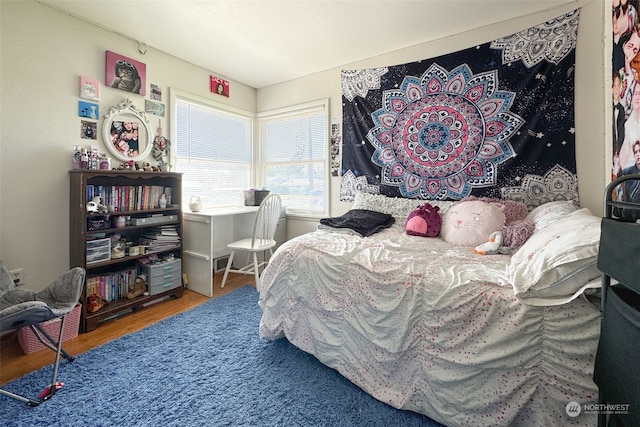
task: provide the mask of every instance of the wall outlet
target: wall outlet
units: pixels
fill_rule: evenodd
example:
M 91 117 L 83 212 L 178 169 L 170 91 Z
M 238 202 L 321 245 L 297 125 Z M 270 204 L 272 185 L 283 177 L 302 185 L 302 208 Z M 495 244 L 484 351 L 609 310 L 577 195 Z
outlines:
M 10 270 L 9 272 L 13 278 L 14 282 L 17 286 L 21 286 L 25 284 L 24 273 L 24 268 L 17 268 L 19 269 Z

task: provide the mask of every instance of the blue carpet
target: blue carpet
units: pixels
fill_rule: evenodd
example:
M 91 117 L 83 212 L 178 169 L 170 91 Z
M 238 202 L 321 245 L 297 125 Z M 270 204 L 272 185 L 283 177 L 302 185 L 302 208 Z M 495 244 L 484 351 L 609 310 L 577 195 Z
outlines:
M 75 362 L 61 362 L 59 380 L 66 384 L 54 397 L 33 409 L 18 401 L 0 395 L 0 425 L 9 426 L 283 426 L 440 426 L 435 422 L 414 412 L 398 410 L 372 398 L 335 371 L 323 365 L 315 358 L 299 350 L 283 339 L 273 342 L 258 339 L 258 327 L 261 311 L 257 304 L 258 295 L 253 287 L 243 287 L 191 310 L 77 356 Z M 51 368 L 47 367 L 6 385 L 4 389 L 29 396 L 36 396 L 50 380 Z

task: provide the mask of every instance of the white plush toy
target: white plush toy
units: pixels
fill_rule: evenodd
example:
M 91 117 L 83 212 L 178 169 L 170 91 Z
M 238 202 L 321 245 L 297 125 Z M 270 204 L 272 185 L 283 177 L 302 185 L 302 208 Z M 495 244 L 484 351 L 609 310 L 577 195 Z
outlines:
M 86 208 L 87 212 L 101 212 L 105 213 L 107 212 L 107 208 L 101 202 L 101 197 L 99 196 L 95 196 L 92 200 L 87 203 Z
M 500 253 L 500 249 L 502 245 L 503 241 L 503 237 L 502 232 L 498 231 L 494 231 L 490 236 L 488 241 L 480 245 L 476 246 L 473 250 L 474 253 L 485 255 L 488 255 Z

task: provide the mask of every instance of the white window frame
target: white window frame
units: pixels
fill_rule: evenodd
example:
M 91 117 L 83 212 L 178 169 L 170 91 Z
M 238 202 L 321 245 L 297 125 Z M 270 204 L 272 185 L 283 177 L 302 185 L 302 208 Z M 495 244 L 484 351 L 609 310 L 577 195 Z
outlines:
M 255 114 L 244 110 L 223 104 L 172 88 L 171 87 L 169 95 L 170 104 L 171 134 L 171 141 L 176 141 L 176 143 L 170 146 L 171 156 L 177 167 L 177 125 L 176 102 L 179 100 L 195 104 L 215 110 L 221 113 L 233 115 L 249 120 L 250 157 L 249 162 L 249 187 L 255 182 L 255 125 L 256 119 Z M 237 199 L 231 200 L 227 203 L 223 205 L 203 205 L 203 208 L 207 208 L 227 206 L 242 205 L 243 201 L 242 191 L 238 191 Z M 186 193 L 183 188 L 183 196 Z M 183 187 L 185 182 L 183 178 Z M 177 170 L 175 166 L 173 170 Z
M 323 207 L 322 211 L 313 211 L 287 206 L 287 197 L 283 195 L 283 206 L 286 207 L 287 215 L 305 218 L 320 218 L 328 216 L 330 211 L 330 146 L 329 133 L 330 125 L 329 98 L 317 100 L 305 103 L 258 113 L 259 142 L 258 147 L 257 176 L 258 181 L 263 187 L 265 182 L 264 164 L 268 163 L 263 161 L 263 156 L 267 147 L 265 137 L 265 122 L 271 119 L 280 119 L 302 113 L 315 111 L 313 110 L 323 111 L 325 115 L 324 128 L 324 155 L 323 164 L 324 170 L 323 185 L 325 190 L 323 192 Z M 301 161 L 297 161 L 297 163 L 317 163 L 312 161 L 307 162 Z

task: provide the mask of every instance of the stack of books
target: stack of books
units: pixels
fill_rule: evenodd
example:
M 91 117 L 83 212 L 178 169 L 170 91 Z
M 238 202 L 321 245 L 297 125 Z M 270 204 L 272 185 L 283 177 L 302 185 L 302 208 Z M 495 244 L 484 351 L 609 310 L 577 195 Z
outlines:
M 180 237 L 177 230 L 176 225 L 160 225 L 162 226 L 153 227 L 143 234 L 139 240 L 139 244 L 143 245 L 147 247 L 147 252 L 154 252 L 168 250 L 180 245 Z

